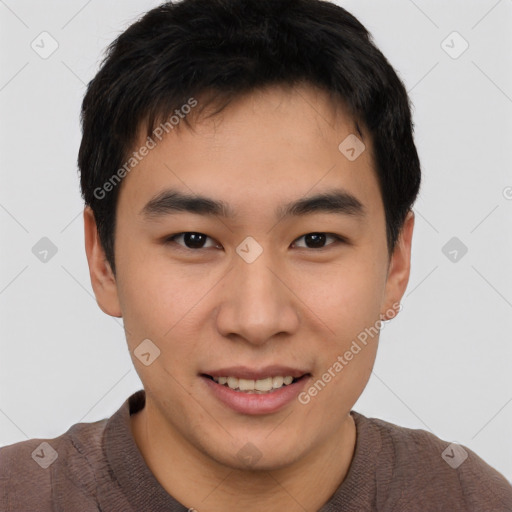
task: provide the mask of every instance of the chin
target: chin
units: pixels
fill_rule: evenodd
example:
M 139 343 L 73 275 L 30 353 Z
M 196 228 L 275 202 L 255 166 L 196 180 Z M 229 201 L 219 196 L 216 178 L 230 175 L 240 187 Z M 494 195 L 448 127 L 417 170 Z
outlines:
M 273 471 L 282 469 L 296 462 L 302 452 L 298 450 L 303 448 L 302 443 L 298 443 L 286 436 L 288 443 L 277 436 L 271 441 L 268 437 L 268 429 L 258 438 L 250 438 L 253 440 L 248 440 L 246 434 L 243 441 L 234 441 L 228 446 L 216 445 L 214 450 L 208 449 L 207 452 L 210 457 L 219 463 L 233 469 L 243 471 Z M 219 447 L 223 450 L 218 452 Z

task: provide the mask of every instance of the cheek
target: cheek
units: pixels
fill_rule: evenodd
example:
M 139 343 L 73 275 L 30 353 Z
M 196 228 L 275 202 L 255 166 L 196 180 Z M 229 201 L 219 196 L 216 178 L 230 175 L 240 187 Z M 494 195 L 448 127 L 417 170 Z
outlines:
M 193 330 L 197 327 L 189 323 L 187 313 L 198 299 L 181 292 L 181 288 L 168 278 L 158 277 L 153 266 L 139 268 L 122 286 L 122 297 L 123 317 L 126 333 L 126 338 L 133 364 L 146 389 L 154 395 L 158 395 L 163 390 L 177 397 L 175 401 L 179 402 L 182 390 L 190 386 L 190 366 L 197 358 L 197 333 Z M 150 361 L 145 362 L 142 354 L 150 352 Z M 169 404 L 171 409 L 177 405 Z
M 133 349 L 135 344 L 146 338 L 154 340 L 160 346 L 162 337 L 172 326 L 174 313 L 172 291 L 175 287 L 168 279 L 164 279 L 158 266 L 145 257 L 135 249 L 129 253 L 130 257 L 120 258 L 117 266 L 118 278 L 118 292 L 129 345 Z
M 326 332 L 337 338 L 357 334 L 357 330 L 363 328 L 379 319 L 380 307 L 384 288 L 381 270 L 372 261 L 354 257 L 345 259 L 339 263 L 318 268 L 312 267 L 308 270 L 300 273 L 300 279 L 296 279 L 297 296 L 305 298 L 306 305 L 323 321 Z
M 323 330 L 324 335 L 319 338 L 315 333 L 318 344 L 316 353 L 317 363 L 315 379 L 302 397 L 304 403 L 311 403 L 313 411 L 324 411 L 327 403 L 336 402 L 349 409 L 358 398 L 365 387 L 371 374 L 377 352 L 379 333 L 380 296 L 382 292 L 382 279 L 379 273 L 372 272 L 372 266 L 353 262 L 349 269 L 338 268 L 336 272 L 329 276 L 325 276 L 310 295 L 310 300 L 323 324 L 330 327 Z M 328 414 L 339 419 L 338 412 L 333 410 Z
M 183 296 L 187 291 L 182 274 L 178 268 L 174 268 L 160 251 L 150 246 L 147 241 L 139 240 L 136 236 L 130 237 L 120 237 L 120 243 L 116 249 L 119 255 L 117 263 L 119 295 L 125 321 L 135 322 L 143 327 L 151 327 L 151 331 L 160 336 L 170 328 L 174 317 L 179 314 L 178 310 Z
M 309 294 L 307 303 L 321 320 L 322 333 L 319 338 L 318 330 L 310 334 L 318 341 L 316 377 L 321 380 L 311 392 L 311 396 L 322 395 L 321 399 L 317 402 L 318 406 L 326 400 L 341 400 L 349 404 L 357 399 L 367 383 L 374 363 L 378 345 L 380 302 L 383 291 L 382 269 L 370 258 L 358 257 L 339 263 L 326 274 L 319 273 L 308 281 Z M 305 287 L 301 293 L 306 293 Z
M 160 350 L 158 363 L 174 374 L 179 372 L 186 366 L 181 363 L 194 358 L 197 349 L 198 331 L 200 323 L 197 317 L 202 299 L 212 287 L 212 276 L 196 276 L 192 279 L 175 265 L 171 265 L 167 259 L 157 257 L 147 258 L 134 257 L 124 261 L 118 268 L 118 287 L 127 340 L 131 353 L 145 339 L 151 339 Z M 148 373 L 145 367 L 141 367 L 141 371 Z M 136 361 L 138 367 L 142 366 Z

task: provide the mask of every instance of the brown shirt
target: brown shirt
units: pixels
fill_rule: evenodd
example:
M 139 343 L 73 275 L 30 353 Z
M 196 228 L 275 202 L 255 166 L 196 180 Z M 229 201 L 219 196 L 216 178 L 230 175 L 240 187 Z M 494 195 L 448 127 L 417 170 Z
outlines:
M 128 398 L 112 417 L 92 423 L 77 423 L 56 439 L 32 439 L 0 448 L 0 512 L 34 512 L 38 511 L 81 512 L 97 511 L 108 512 L 185 512 L 189 509 L 178 502 L 164 490 L 146 465 L 131 433 L 129 416 L 145 406 L 145 391 L 141 389 Z M 423 430 L 409 429 L 351 411 L 357 430 L 355 453 L 346 478 L 320 512 L 344 511 L 348 512 L 377 511 L 395 512 L 430 511 L 512 512 L 512 486 L 506 479 L 468 448 L 452 445 Z M 192 504 L 197 511 L 201 512 L 200 504 Z

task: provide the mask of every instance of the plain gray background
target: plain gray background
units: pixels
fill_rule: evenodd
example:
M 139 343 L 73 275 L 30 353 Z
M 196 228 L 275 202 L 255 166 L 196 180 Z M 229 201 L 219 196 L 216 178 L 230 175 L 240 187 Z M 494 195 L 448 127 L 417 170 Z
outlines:
M 412 271 L 401 314 L 383 329 L 373 376 L 354 410 L 404 426 L 428 430 L 444 440 L 468 446 L 512 481 L 512 374 L 511 370 L 512 288 L 512 61 L 512 0 L 416 1 L 349 0 L 339 2 L 363 22 L 404 81 L 413 102 L 417 144 L 424 172 L 421 193 L 414 209 L 416 213 Z M 111 415 L 131 393 L 142 387 L 129 356 L 121 320 L 105 316 L 96 304 L 90 284 L 83 239 L 82 205 L 75 161 L 80 141 L 79 111 L 86 84 L 95 75 L 105 47 L 137 17 L 160 2 L 147 0 L 101 1 L 48 1 L 0 0 L 1 67 L 0 72 L 0 227 L 2 239 L 0 261 L 0 446 L 31 438 L 54 438 L 79 421 L 94 421 Z M 58 251 L 43 263 L 33 252 L 41 238 L 48 237 Z M 55 52 L 43 59 L 39 53 L 52 50 L 51 44 L 59 44 Z

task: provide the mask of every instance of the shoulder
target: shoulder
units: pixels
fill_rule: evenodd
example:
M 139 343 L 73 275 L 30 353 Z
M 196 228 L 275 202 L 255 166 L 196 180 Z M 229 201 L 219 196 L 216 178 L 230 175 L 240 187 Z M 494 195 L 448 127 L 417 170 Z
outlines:
M 396 497 L 395 508 L 417 504 L 423 504 L 425 510 L 444 510 L 449 505 L 451 510 L 496 511 L 512 510 L 512 486 L 503 475 L 488 464 L 472 450 L 463 445 L 446 441 L 426 430 L 406 428 L 377 418 L 366 418 L 360 414 L 360 421 L 366 422 L 370 428 L 377 430 L 382 443 L 377 463 L 378 470 L 392 490 L 391 494 Z
M 103 431 L 108 420 L 104 419 L 93 423 L 78 423 L 70 427 L 68 431 L 52 439 L 44 439 L 40 438 L 23 441 L 0 448 L 0 510 L 55 510 L 53 504 L 58 500 L 60 492 L 69 493 L 71 489 L 77 489 L 77 500 L 95 495 L 95 473 L 104 462 L 102 443 Z M 83 502 L 84 507 L 90 504 Z

